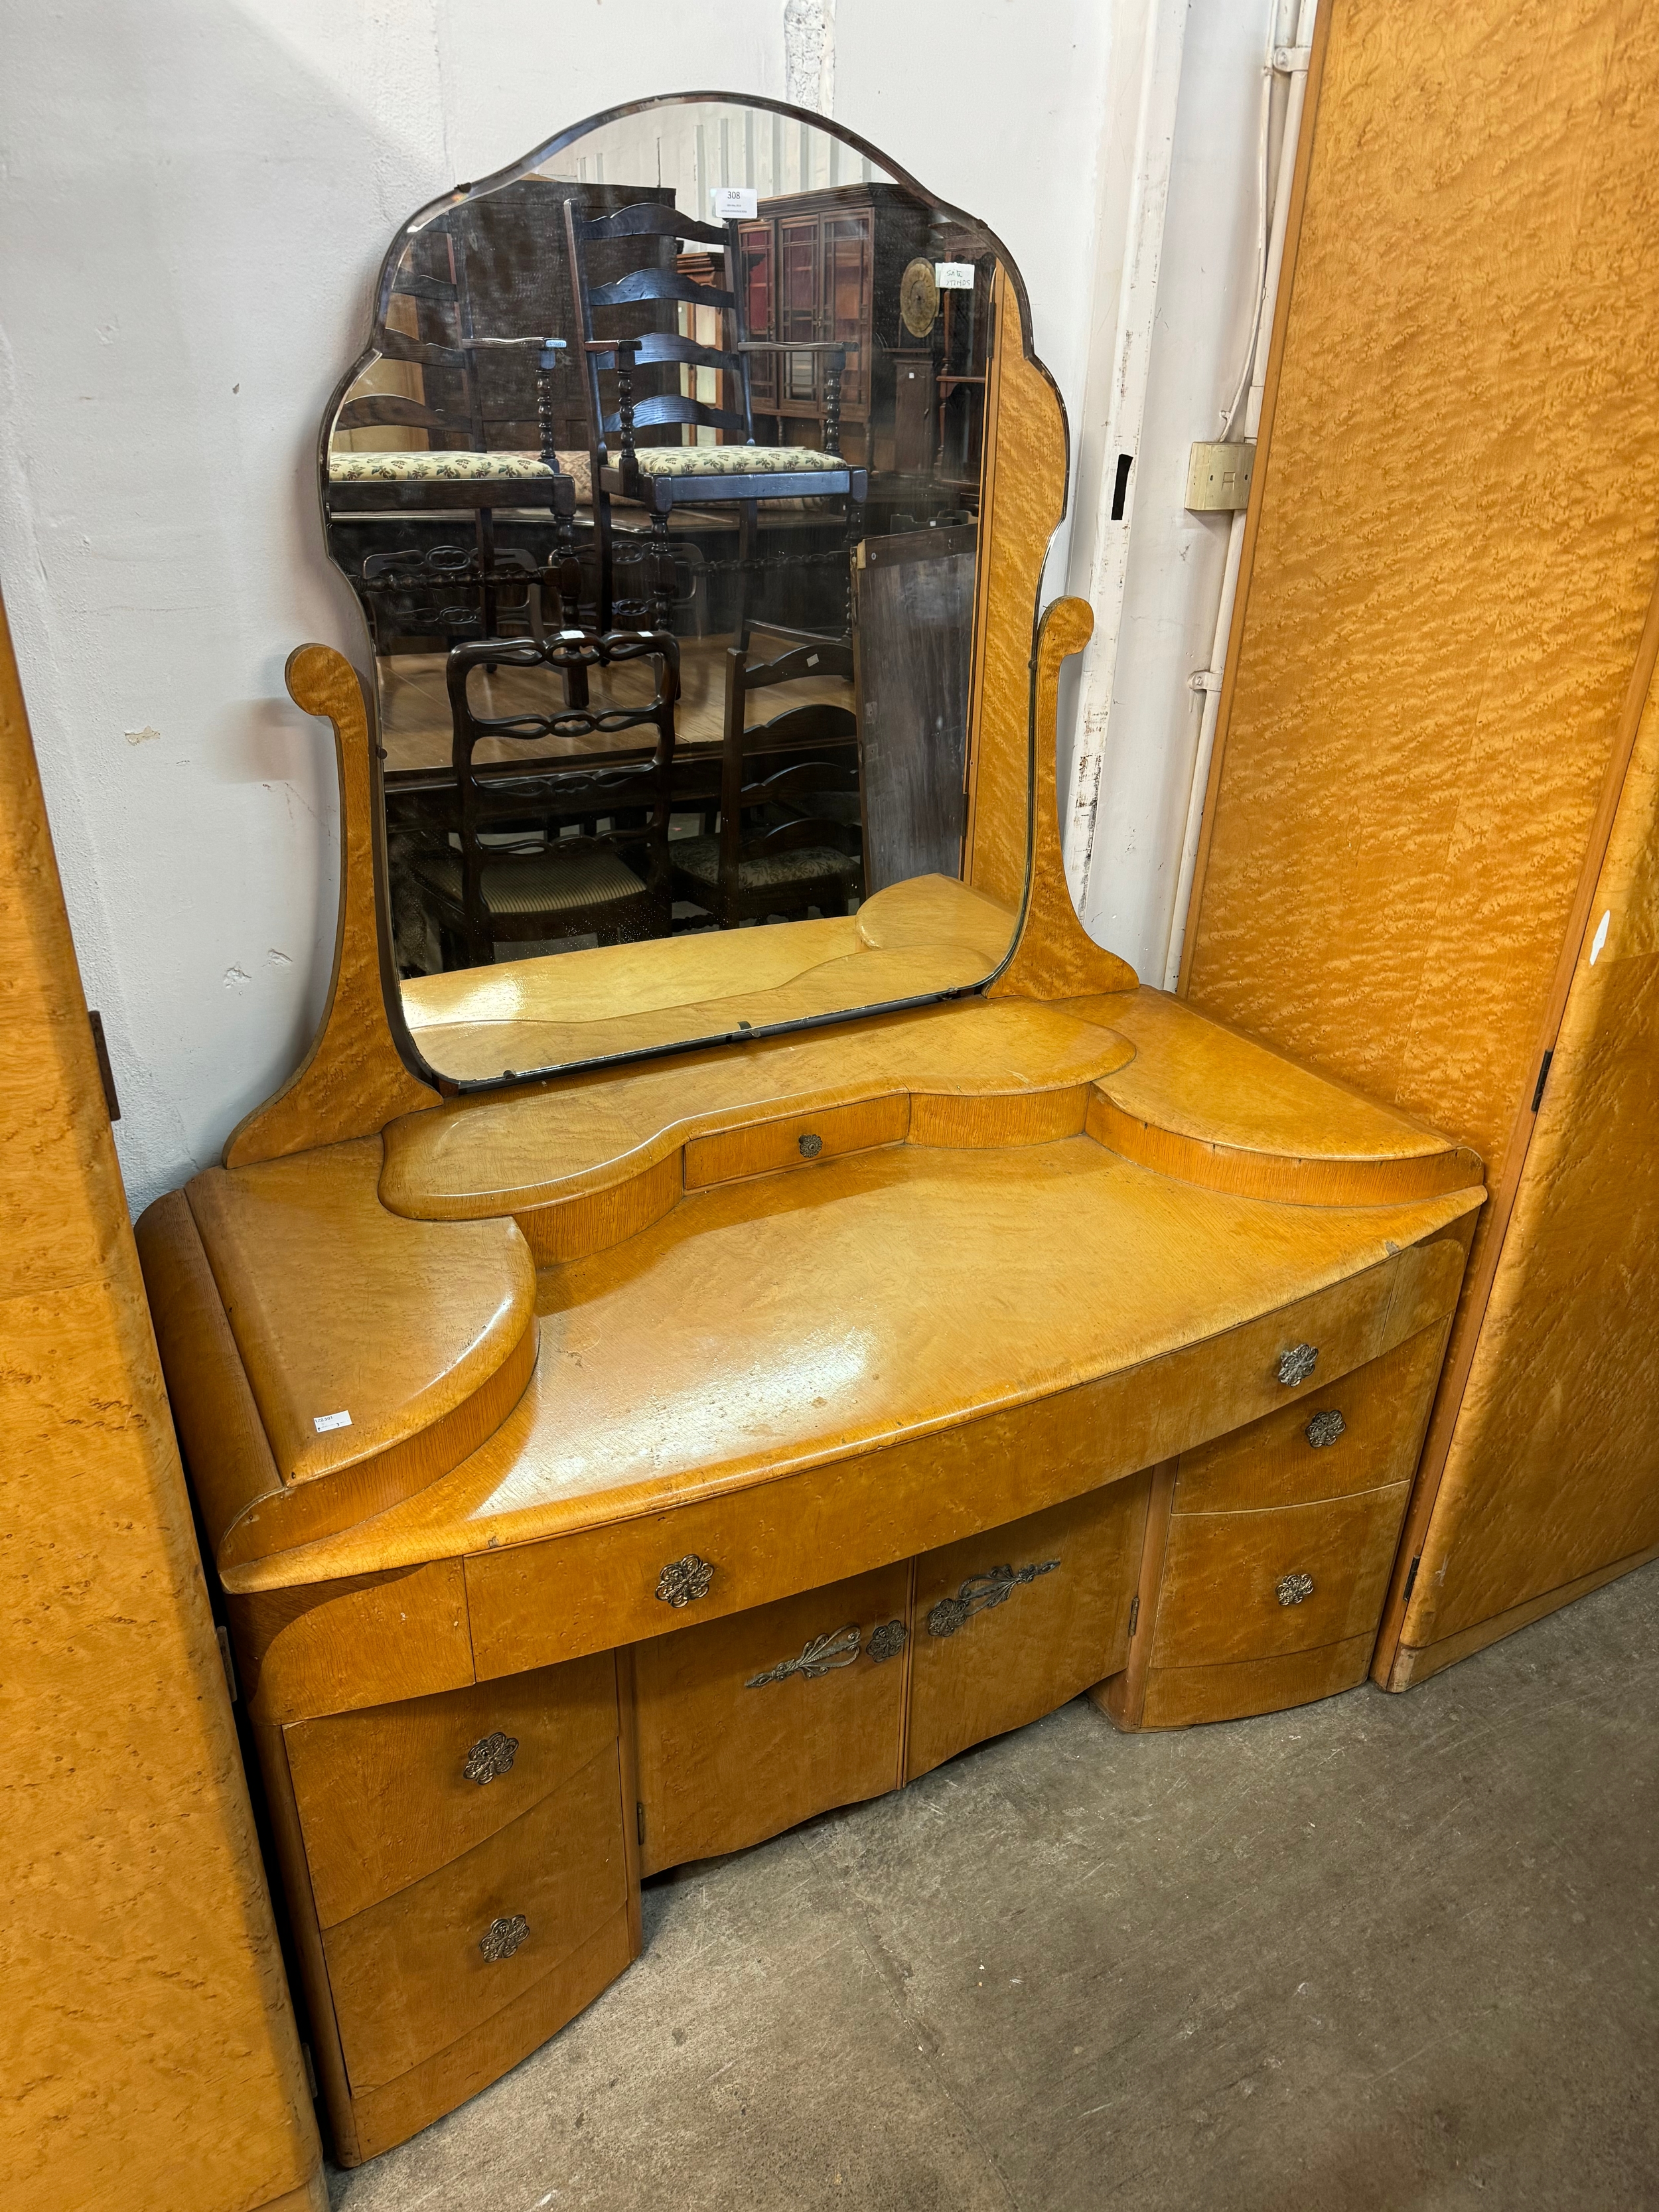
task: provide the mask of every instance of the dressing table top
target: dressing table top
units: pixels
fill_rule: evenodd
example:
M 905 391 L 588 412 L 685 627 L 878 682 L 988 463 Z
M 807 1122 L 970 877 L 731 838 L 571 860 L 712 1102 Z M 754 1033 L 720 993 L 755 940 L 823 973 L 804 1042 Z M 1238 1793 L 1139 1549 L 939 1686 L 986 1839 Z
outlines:
M 228 1588 L 242 1591 L 331 1581 L 620 1522 L 868 1454 L 1084 1384 L 1153 1364 L 1372 1270 L 1470 1216 L 1484 1195 L 1469 1153 L 1156 993 L 1141 989 L 1051 1006 L 979 1000 L 452 1105 L 391 1124 L 386 1134 L 194 1179 L 185 1196 L 270 1450 L 266 1472 L 205 1473 L 204 1502 Z M 537 1222 L 662 1177 L 670 1192 L 657 1217 L 617 1242 L 589 1214 L 593 1248 L 535 1268 Z

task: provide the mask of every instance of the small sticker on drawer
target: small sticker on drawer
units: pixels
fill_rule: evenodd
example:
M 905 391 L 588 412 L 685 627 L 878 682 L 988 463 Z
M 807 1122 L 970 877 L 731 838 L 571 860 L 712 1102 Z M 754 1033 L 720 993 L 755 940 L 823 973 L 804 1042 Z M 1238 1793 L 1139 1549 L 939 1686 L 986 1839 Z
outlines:
M 319 1434 L 351 1427 L 351 1417 L 347 1410 L 314 1417 L 314 1426 Z

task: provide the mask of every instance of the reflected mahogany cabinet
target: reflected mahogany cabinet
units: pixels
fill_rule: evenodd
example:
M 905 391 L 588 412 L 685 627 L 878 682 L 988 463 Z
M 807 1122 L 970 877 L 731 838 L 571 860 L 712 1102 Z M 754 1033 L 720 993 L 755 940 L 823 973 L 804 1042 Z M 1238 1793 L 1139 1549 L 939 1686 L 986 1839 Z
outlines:
M 905 342 L 899 309 L 901 275 L 908 261 L 929 251 L 930 224 L 908 197 L 879 184 L 845 185 L 761 202 L 757 220 L 738 226 L 750 330 L 782 343 L 839 343 L 850 349 L 841 386 L 841 448 L 849 459 L 875 470 L 893 469 L 894 352 Z M 803 351 L 759 357 L 750 377 L 757 435 L 782 443 L 822 444 L 825 418 L 823 355 Z

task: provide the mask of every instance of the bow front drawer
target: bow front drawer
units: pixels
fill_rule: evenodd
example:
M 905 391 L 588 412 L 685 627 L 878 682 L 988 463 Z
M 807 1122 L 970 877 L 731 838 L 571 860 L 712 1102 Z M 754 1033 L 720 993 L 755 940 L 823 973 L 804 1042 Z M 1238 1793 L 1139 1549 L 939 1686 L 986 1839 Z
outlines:
M 1403 1482 L 1346 1498 L 1259 1511 L 1176 1515 L 1171 1520 L 1158 1608 L 1152 1668 L 1207 1665 L 1304 1651 L 1376 1632 L 1410 1486 Z
M 283 1735 L 319 1921 L 329 1928 L 457 1858 L 499 1832 L 587 1764 L 618 1735 L 615 1667 L 611 1654 L 600 1655 L 477 1686 L 289 1725 Z
M 384 2086 L 471 2032 L 548 1976 L 626 1905 L 627 1887 L 620 1767 L 617 1746 L 610 1744 L 566 1785 L 459 1859 L 323 1933 L 322 1943 L 343 2057 L 354 2094 Z

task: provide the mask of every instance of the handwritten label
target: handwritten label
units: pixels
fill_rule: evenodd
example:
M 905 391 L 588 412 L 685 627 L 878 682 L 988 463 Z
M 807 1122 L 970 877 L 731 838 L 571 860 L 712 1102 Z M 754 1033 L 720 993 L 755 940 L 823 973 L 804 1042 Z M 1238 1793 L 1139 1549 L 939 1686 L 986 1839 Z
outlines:
M 755 189 L 731 186 L 711 187 L 711 194 L 715 218 L 720 221 L 754 218 L 757 214 L 757 192 Z
M 975 264 L 952 262 L 940 262 L 934 264 L 934 275 L 937 286 L 941 290 L 960 289 L 973 290 L 977 273 Z
M 336 1413 L 314 1417 L 314 1426 L 317 1432 L 323 1433 L 351 1427 L 351 1418 L 348 1411 Z

